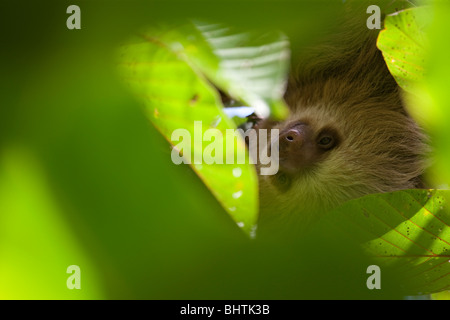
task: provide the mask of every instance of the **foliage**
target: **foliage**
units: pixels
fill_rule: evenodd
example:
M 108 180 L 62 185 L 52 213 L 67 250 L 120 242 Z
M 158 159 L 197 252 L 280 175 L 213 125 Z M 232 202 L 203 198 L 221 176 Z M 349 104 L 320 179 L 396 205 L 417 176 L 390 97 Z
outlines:
M 215 123 L 220 130 L 235 127 L 222 108 L 217 88 L 263 114 L 269 109 L 280 117 L 284 115 L 281 99 L 287 65 L 286 39 L 290 40 L 291 58 L 335 27 L 335 17 L 343 13 L 341 0 L 332 1 L 264 2 L 243 1 L 238 6 L 227 1 L 201 2 L 196 7 L 189 2 L 138 2 L 132 7 L 119 3 L 109 6 L 103 3 L 81 2 L 83 27 L 77 31 L 66 31 L 61 14 L 67 8 L 60 2 L 29 4 L 25 11 L 12 3 L 6 4 L 3 23 L 11 26 L 2 38 L 4 48 L 1 80 L 4 90 L 0 112 L 0 298 L 77 299 L 129 298 L 152 299 L 352 299 L 401 298 L 405 295 L 438 291 L 448 288 L 448 192 L 443 190 L 407 190 L 390 194 L 374 195 L 352 201 L 326 216 L 311 233 L 293 241 L 253 241 L 235 225 L 244 221 L 244 230 L 249 233 L 257 218 L 256 178 L 251 166 L 239 165 L 241 176 L 235 177 L 232 168 L 194 168 L 199 177 L 188 166 L 174 165 L 170 160 L 169 132 L 198 118 L 207 127 Z M 437 160 L 430 173 L 442 183 L 450 182 L 449 108 L 448 16 L 450 9 L 446 3 L 435 1 L 429 9 L 433 17 L 428 28 L 423 28 L 416 10 L 404 11 L 388 18 L 379 41 L 389 67 L 401 86 L 414 95 L 405 96 L 411 112 L 430 134 Z M 216 36 L 238 35 L 241 50 L 235 51 L 239 59 L 257 60 L 258 49 L 279 56 L 270 68 L 244 68 L 244 75 L 231 66 L 231 42 L 220 48 Z M 365 286 L 367 265 L 382 264 L 382 290 L 368 290 Z M 67 265 L 78 264 L 82 271 L 82 291 L 66 288 Z M 120 65 L 121 77 L 117 76 L 117 47 L 124 53 Z M 220 21 L 220 25 L 200 25 L 198 21 Z M 244 31 L 250 30 L 262 30 L 255 39 Z M 130 35 L 148 25 L 152 25 L 130 40 Z M 400 49 L 407 45 L 415 54 L 408 55 Z M 134 96 L 123 84 L 125 74 L 130 85 Z M 182 22 L 188 17 L 198 18 L 194 23 Z M 240 197 L 234 198 L 235 190 L 245 190 Z M 222 30 L 222 23 L 236 28 Z M 272 32 L 276 29 L 282 30 L 287 36 Z M 138 77 L 157 81 L 136 81 Z M 253 88 L 253 80 L 262 85 Z

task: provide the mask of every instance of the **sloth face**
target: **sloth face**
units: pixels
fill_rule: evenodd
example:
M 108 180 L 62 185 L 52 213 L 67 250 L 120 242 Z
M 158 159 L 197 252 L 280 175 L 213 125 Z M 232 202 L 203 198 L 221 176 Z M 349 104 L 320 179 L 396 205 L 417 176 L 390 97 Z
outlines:
M 316 217 L 351 199 L 374 193 L 390 192 L 403 189 L 419 188 L 423 186 L 421 177 L 429 163 L 429 149 L 427 137 L 407 113 L 403 104 L 401 91 L 388 69 L 381 53 L 376 46 L 376 34 L 356 27 L 357 22 L 349 19 L 333 37 L 303 53 L 289 75 L 285 100 L 290 109 L 290 117 L 277 123 L 266 118 L 256 124 L 255 129 L 279 129 L 279 172 L 274 175 L 259 175 L 260 215 L 259 229 L 272 224 L 296 225 L 298 230 L 304 230 Z M 258 172 L 265 165 L 257 163 Z M 270 135 L 265 145 L 269 145 Z
M 292 184 L 292 180 L 296 178 L 301 179 L 301 175 L 306 175 L 310 172 L 317 170 L 321 163 L 327 159 L 331 151 L 339 147 L 342 139 L 337 128 L 332 125 L 328 125 L 321 127 L 317 127 L 310 119 L 304 118 L 300 118 L 296 120 L 290 120 L 280 123 L 267 121 L 260 123 L 255 127 L 258 129 L 279 129 L 279 135 L 278 141 L 279 151 L 279 170 L 276 175 L 271 177 L 271 182 L 280 192 L 284 192 L 288 191 Z
M 372 193 L 378 193 L 418 187 L 424 164 L 422 156 L 424 151 L 424 136 L 414 122 L 404 111 L 398 96 L 394 94 L 364 99 L 335 99 L 324 92 L 323 97 L 309 104 L 302 100 L 291 106 L 291 114 L 285 121 L 279 122 L 264 120 L 256 124 L 255 129 L 279 129 L 279 172 L 273 176 L 259 176 L 262 220 L 268 215 L 282 217 L 297 216 L 304 217 L 310 212 L 324 212 L 348 200 Z M 339 82 L 335 89 L 341 88 L 343 84 Z

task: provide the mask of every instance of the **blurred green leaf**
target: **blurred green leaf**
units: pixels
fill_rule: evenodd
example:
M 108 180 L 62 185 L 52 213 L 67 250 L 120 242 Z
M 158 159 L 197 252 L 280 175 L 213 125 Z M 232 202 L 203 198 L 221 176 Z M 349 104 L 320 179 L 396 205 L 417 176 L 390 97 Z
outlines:
M 450 288 L 450 213 L 448 203 L 450 191 L 446 190 L 405 190 L 391 193 L 371 195 L 350 201 L 332 212 L 326 218 L 343 230 L 346 235 L 360 243 L 368 254 L 375 257 L 381 265 L 392 266 L 399 269 L 405 289 L 411 294 L 418 294 L 439 292 Z
M 3 151 L 0 166 L 0 231 L 0 299 L 100 299 L 104 297 L 99 281 L 98 271 L 81 246 L 68 224 L 64 219 L 58 204 L 46 182 L 46 178 L 40 167 L 30 154 L 18 148 L 10 148 Z M 72 265 L 80 266 L 80 289 L 69 289 L 66 284 L 72 273 L 67 273 L 67 268 Z

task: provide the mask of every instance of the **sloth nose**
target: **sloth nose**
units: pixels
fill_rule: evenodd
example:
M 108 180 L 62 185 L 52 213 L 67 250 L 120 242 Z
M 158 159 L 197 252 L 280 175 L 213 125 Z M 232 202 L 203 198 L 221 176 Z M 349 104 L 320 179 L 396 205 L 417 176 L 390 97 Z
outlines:
M 304 141 L 304 134 L 301 130 L 300 128 L 295 127 L 281 134 L 279 138 L 280 146 L 283 147 L 301 147 Z
M 294 174 L 311 165 L 318 159 L 318 154 L 314 143 L 313 142 L 313 130 L 307 123 L 298 123 L 293 126 L 288 128 L 280 133 L 279 138 L 279 158 L 280 160 L 279 165 L 283 172 L 290 174 L 290 173 Z

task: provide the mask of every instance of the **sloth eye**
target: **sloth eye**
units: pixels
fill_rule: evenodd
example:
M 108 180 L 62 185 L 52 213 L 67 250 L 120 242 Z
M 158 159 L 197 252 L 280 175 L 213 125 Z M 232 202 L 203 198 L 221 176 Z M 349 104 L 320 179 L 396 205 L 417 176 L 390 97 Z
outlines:
M 333 141 L 332 137 L 327 136 L 322 138 L 321 138 L 319 142 L 319 144 L 323 145 L 324 146 L 328 145 Z
M 336 141 L 334 137 L 332 135 L 326 134 L 328 135 L 323 135 L 319 137 L 318 143 L 319 147 L 325 150 L 329 150 L 335 146 L 336 145 Z

